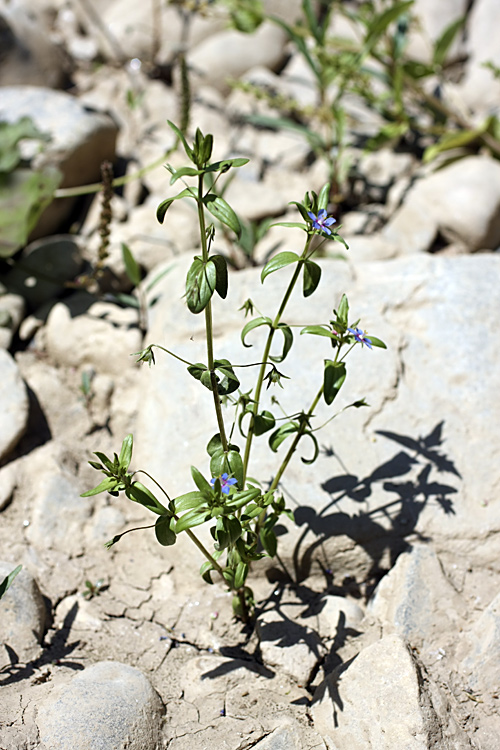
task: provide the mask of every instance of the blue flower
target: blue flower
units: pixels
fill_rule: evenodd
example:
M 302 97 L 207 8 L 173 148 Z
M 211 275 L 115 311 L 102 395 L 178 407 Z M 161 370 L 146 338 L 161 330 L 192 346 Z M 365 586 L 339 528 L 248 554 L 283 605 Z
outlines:
M 327 213 L 325 209 L 321 209 L 316 217 L 312 212 L 308 211 L 309 216 L 312 221 L 312 225 L 314 229 L 325 232 L 326 234 L 331 235 L 332 231 L 328 228 L 337 221 L 332 217 L 328 217 Z
M 353 335 L 356 341 L 362 344 L 367 344 L 368 348 L 372 349 L 372 344 L 371 340 L 367 337 L 365 332 L 358 328 L 348 328 L 347 330 Z
M 219 478 L 221 486 L 221 491 L 225 494 L 229 494 L 230 488 L 231 486 L 237 484 L 237 480 L 234 478 L 229 478 L 227 473 L 223 473 Z M 211 481 L 212 487 L 216 483 L 217 478 L 212 478 Z

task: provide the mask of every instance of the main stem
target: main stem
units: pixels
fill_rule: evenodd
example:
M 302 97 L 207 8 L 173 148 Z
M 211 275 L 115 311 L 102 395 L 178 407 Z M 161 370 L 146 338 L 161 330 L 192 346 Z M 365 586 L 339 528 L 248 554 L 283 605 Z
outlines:
M 222 409 L 217 386 L 218 385 L 214 367 L 213 338 L 213 328 L 211 299 L 205 308 L 205 318 L 207 350 L 208 367 L 210 371 L 211 384 L 217 420 L 222 446 L 225 453 L 229 450 L 222 413 Z M 204 210 L 204 206 L 202 201 L 203 191 L 203 175 L 199 175 L 198 182 L 198 198 L 197 202 L 203 261 L 208 263 L 209 257 L 206 235 L 206 228 Z
M 277 328 L 300 274 L 302 267 L 302 263 L 298 262 L 281 304 L 270 329 L 266 342 L 255 390 L 252 414 L 247 437 L 243 465 L 244 463 L 244 480 L 246 479 L 251 450 L 252 443 L 255 431 L 255 418 L 258 413 L 259 405 L 264 378 L 274 334 Z M 302 261 L 307 255 L 313 235 L 309 235 L 303 252 L 300 261 Z

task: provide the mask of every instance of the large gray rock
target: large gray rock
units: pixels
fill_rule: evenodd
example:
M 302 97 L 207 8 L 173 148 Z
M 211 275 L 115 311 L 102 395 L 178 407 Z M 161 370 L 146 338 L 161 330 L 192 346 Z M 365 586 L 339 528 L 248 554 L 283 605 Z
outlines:
M 448 241 L 469 252 L 486 249 L 496 249 L 500 243 L 500 163 L 486 156 L 472 156 L 463 159 L 422 178 L 408 193 L 403 204 L 381 233 L 382 237 L 396 248 L 399 255 L 430 250 L 438 232 Z
M 280 551 L 299 578 L 308 574 L 317 555 L 333 570 L 358 577 L 392 566 L 395 555 L 406 548 L 406 538 L 418 534 L 432 537 L 435 552 L 449 551 L 481 564 L 496 560 L 497 535 L 500 531 L 500 516 L 495 499 L 500 481 L 496 435 L 500 408 L 492 396 L 500 387 L 493 323 L 500 312 L 498 291 L 500 258 L 491 254 L 450 258 L 424 255 L 359 265 L 353 274 L 346 263 L 322 260 L 323 279 L 307 307 L 300 289 L 293 294 L 283 320 L 296 325 L 328 320 L 343 291 L 348 293 L 353 320 L 361 317 L 360 325 L 387 342 L 388 351 L 356 349 L 348 359 L 348 378 L 334 411 L 366 395 L 370 409 L 350 410 L 333 421 L 318 436 L 324 449 L 312 469 L 302 464 L 298 457 L 312 455 L 306 443 L 292 460 L 282 482 L 299 526 L 280 536 Z M 216 430 L 211 393 L 188 375 L 183 364 L 158 352 L 156 366 L 140 371 L 141 406 L 135 431 L 134 465 L 150 471 L 172 497 L 194 489 L 190 476 L 192 463 L 206 475 L 210 474 L 205 446 Z M 260 361 L 265 334 L 259 328 L 248 336 L 255 347 L 243 350 L 238 339 L 244 316 L 236 311 L 249 295 L 262 313 L 273 315 L 292 272 L 287 269 L 269 276 L 261 287 L 257 269 L 230 275 L 228 302 L 214 301 L 215 354 L 238 364 Z M 182 299 L 187 263 L 185 259 L 155 288 L 161 299 L 151 310 L 151 326 L 146 342 L 165 344 L 190 363 L 206 360 L 202 317 L 189 314 Z M 282 407 L 290 413 L 308 405 L 322 381 L 323 358 L 331 356 L 331 347 L 323 339 L 296 335 L 296 345 L 278 370 L 292 377 L 283 390 L 275 389 Z M 271 454 L 265 436 L 256 440 L 249 473 L 266 482 L 278 469 L 287 444 Z M 254 383 L 250 367 L 238 371 L 244 392 Z M 333 410 L 320 403 L 316 411 L 319 424 L 331 417 Z M 269 389 L 264 406 L 272 409 Z M 477 466 L 487 465 L 488 472 L 477 472 Z M 241 447 L 244 441 L 235 434 L 234 439 Z M 483 322 L 479 336 L 477 321 Z M 225 413 L 229 425 L 232 413 Z
M 441 707 L 438 696 L 431 696 L 424 687 L 418 667 L 404 641 L 398 635 L 390 635 L 364 649 L 341 674 L 339 680 L 331 676 L 317 689 L 312 709 L 316 729 L 326 738 L 332 741 L 335 750 L 426 750 L 432 747 L 438 747 L 442 750 L 465 750 L 470 747 L 467 737 L 450 715 L 438 715 Z
M 40 654 L 40 644 L 44 631 L 46 616 L 46 610 L 42 595 L 35 578 L 24 568 L 16 577 L 4 596 L 0 601 L 0 642 L 6 645 L 15 652 L 20 661 L 29 661 Z M 0 582 L 17 566 L 0 560 Z
M 371 612 L 382 624 L 384 634 L 396 632 L 413 646 L 421 648 L 424 644 L 436 651 L 439 647 L 438 639 L 448 632 L 459 630 L 464 621 L 460 613 L 464 611 L 465 604 L 445 576 L 437 557 L 430 547 L 420 545 L 401 555 L 392 569 L 382 580 L 378 586 L 370 607 Z
M 98 663 L 85 669 L 74 677 L 70 682 L 55 690 L 39 707 L 37 719 L 40 734 L 41 750 L 105 750 L 127 748 L 131 750 L 158 750 L 160 739 L 160 727 L 163 708 L 159 697 L 145 676 L 137 669 L 121 663 L 109 661 Z
M 0 348 L 0 421 L 1 425 L 0 436 L 0 459 L 7 455 L 17 444 L 24 433 L 27 425 L 29 410 L 29 404 L 27 390 L 19 372 L 16 362 L 6 350 Z
M 61 187 L 70 187 L 100 181 L 100 165 L 105 160 L 114 161 L 117 126 L 109 115 L 91 111 L 71 95 L 39 86 L 4 86 L 0 102 L 0 119 L 13 123 L 24 117 L 30 117 L 38 129 L 50 136 L 50 141 L 39 154 L 31 148 L 24 155 L 31 158 L 32 166 L 37 169 L 47 166 L 54 166 L 61 170 L 63 175 Z M 54 233 L 63 219 L 68 215 L 74 203 L 74 198 L 54 201 L 42 215 L 36 228 L 31 239 Z

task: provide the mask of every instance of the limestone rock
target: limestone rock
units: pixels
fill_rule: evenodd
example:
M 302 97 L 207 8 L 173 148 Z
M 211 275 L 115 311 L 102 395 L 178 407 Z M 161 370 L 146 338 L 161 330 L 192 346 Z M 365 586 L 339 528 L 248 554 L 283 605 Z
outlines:
M 491 71 L 484 67 L 484 63 L 491 62 L 496 66 L 500 66 L 500 50 L 492 31 L 500 22 L 500 7 L 495 0 L 477 0 L 472 7 L 467 26 L 467 51 L 469 56 L 466 66 L 465 75 L 460 86 L 460 91 L 467 104 L 475 109 L 482 115 L 487 112 L 498 110 L 498 102 L 500 94 L 500 81 L 496 79 Z
M 338 680 L 332 675 L 317 689 L 312 709 L 316 729 L 326 738 L 332 741 L 335 750 L 394 750 L 428 750 L 432 747 L 438 747 L 442 750 L 465 750 L 470 747 L 469 741 L 452 717 L 444 715 L 438 716 L 430 694 L 423 685 L 418 667 L 404 641 L 398 635 L 390 635 L 366 648 L 341 672 Z
M 95 750 L 126 747 L 132 750 L 157 750 L 160 739 L 160 725 L 163 708 L 160 699 L 145 676 L 137 669 L 121 663 L 109 661 L 95 664 L 79 673 L 68 683 L 55 690 L 39 707 L 37 721 L 43 750 Z
M 116 374 L 134 366 L 134 358 L 130 355 L 141 349 L 142 339 L 139 329 L 133 327 L 137 319 L 137 312 L 133 309 L 121 309 L 111 303 L 93 302 L 89 295 L 77 294 L 72 297 L 55 305 L 50 312 L 44 332 L 47 350 L 55 363 L 68 366 L 92 365 L 97 373 Z M 68 342 L 77 342 L 76 346 L 68 346 Z
M 460 613 L 464 610 L 464 604 L 460 597 L 446 578 L 436 555 L 430 547 L 420 545 L 401 555 L 392 569 L 380 582 L 370 606 L 370 612 L 382 623 L 384 634 L 396 632 L 413 646 L 439 649 L 438 638 L 449 632 L 458 630 L 463 621 Z
M 39 655 L 40 650 L 39 646 L 44 632 L 46 616 L 46 610 L 42 595 L 36 581 L 30 573 L 24 568 L 16 577 L 14 581 L 0 602 L 0 641 L 14 651 L 19 661 L 28 661 Z M 0 580 L 2 580 L 17 566 L 13 563 L 0 561 Z
M 404 203 L 381 233 L 384 238 L 398 248 L 398 254 L 429 251 L 438 231 L 448 242 L 460 244 L 469 252 L 485 249 L 496 249 L 500 243 L 500 163 L 486 156 L 472 156 L 460 160 L 420 180 L 408 193 Z
M 117 127 L 111 117 L 103 113 L 89 111 L 82 103 L 67 93 L 38 86 L 4 86 L 0 103 L 0 119 L 13 123 L 24 117 L 31 117 L 38 130 L 49 135 L 51 139 L 40 153 L 33 152 L 33 147 L 23 155 L 31 160 L 32 166 L 36 169 L 46 166 L 55 166 L 63 172 L 61 187 L 69 187 L 91 183 L 100 179 L 100 166 L 103 160 L 114 161 Z M 56 232 L 61 221 L 66 218 L 74 204 L 74 198 L 54 201 L 43 213 L 32 236 L 32 240 Z
M 29 411 L 29 405 L 26 387 L 22 379 L 15 361 L 7 351 L 0 349 L 0 422 L 2 426 L 0 433 L 0 458 L 4 457 L 16 446 L 26 429 Z

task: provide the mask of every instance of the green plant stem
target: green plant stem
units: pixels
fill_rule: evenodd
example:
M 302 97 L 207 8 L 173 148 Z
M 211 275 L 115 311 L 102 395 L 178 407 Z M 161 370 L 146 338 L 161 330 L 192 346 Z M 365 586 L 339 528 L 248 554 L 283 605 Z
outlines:
M 244 469 L 244 475 L 243 488 L 247 474 L 251 450 L 255 429 L 255 417 L 257 416 L 265 372 L 274 335 L 299 276 L 302 269 L 302 260 L 306 258 L 313 235 L 309 235 L 305 247 L 299 262 L 298 262 L 293 275 L 269 332 L 262 357 L 262 362 L 257 381 L 255 391 L 253 407 L 251 413 L 252 415 L 246 441 L 244 459 L 243 463 Z
M 214 567 L 221 576 L 223 576 L 223 569 L 208 551 L 200 540 L 199 540 L 191 529 L 185 529 L 186 533 L 206 558 Z M 145 470 L 140 469 L 135 473 L 142 473 L 148 477 L 163 493 L 170 503 L 171 502 L 170 498 L 162 486 Z M 173 516 L 178 522 L 179 516 L 173 513 Z
M 183 359 L 183 358 L 177 355 L 171 351 L 160 345 L 154 344 L 151 345 L 151 346 L 158 349 L 162 350 L 178 360 L 189 366 L 192 366 L 192 363 Z

